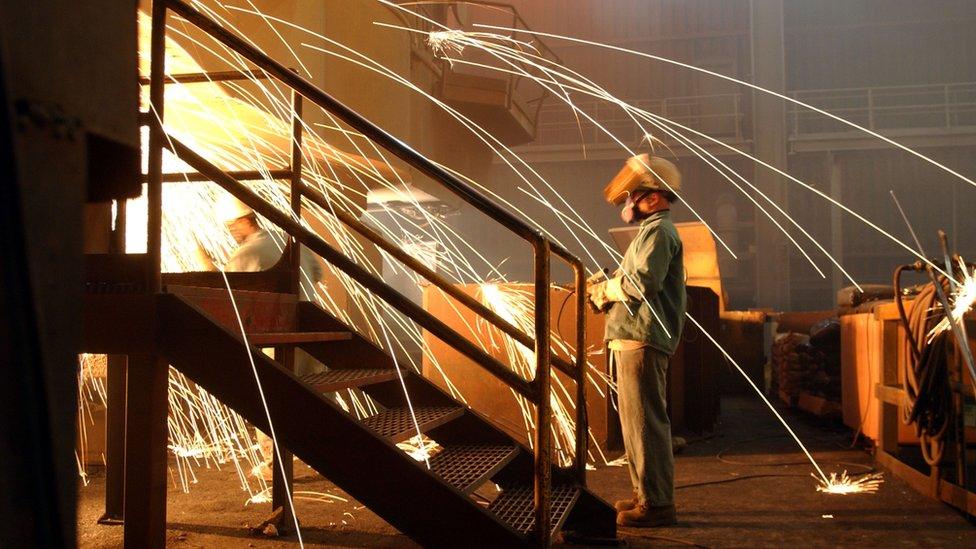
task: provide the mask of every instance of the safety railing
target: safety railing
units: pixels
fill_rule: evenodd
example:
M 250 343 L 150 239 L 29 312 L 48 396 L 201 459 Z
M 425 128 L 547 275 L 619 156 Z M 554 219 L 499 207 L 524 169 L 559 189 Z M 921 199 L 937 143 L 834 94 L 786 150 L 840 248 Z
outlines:
M 585 400 L 585 271 L 582 261 L 532 227 L 365 118 L 181 0 L 155 0 L 152 7 L 151 72 L 148 82 L 152 115 L 142 118 L 150 127 L 147 177 L 148 225 L 147 256 L 150 263 L 149 291 L 161 291 L 162 183 L 167 180 L 211 180 L 292 237 L 290 264 L 293 274 L 293 289 L 296 293 L 300 243 L 440 339 L 450 345 L 537 406 L 534 446 L 535 535 L 539 544 L 548 544 L 550 533 L 551 441 L 550 366 L 555 366 L 574 379 L 577 387 L 576 455 L 573 470 L 579 482 L 584 485 L 588 435 Z M 532 245 L 534 256 L 535 334 L 526 334 L 351 215 L 330 208 L 326 197 L 302 182 L 302 98 L 337 116 L 345 123 L 428 176 Z M 291 166 L 271 176 L 290 180 L 290 213 L 279 210 L 245 186 L 241 180 L 258 179 L 256 172 L 225 172 L 164 131 L 166 81 L 188 83 L 213 81 L 212 74 L 224 81 L 248 77 L 274 78 L 292 90 L 292 135 Z M 302 197 L 334 212 L 339 220 L 412 269 L 521 344 L 534 349 L 536 358 L 534 379 L 528 381 L 322 239 L 299 221 Z M 166 20 L 170 10 L 256 66 L 255 70 L 168 76 L 165 71 Z M 550 257 L 552 253 L 570 264 L 575 274 L 577 315 L 575 359 L 573 363 L 551 354 L 549 292 L 551 284 Z M 197 172 L 185 174 L 163 174 L 164 147 Z
M 742 94 L 716 94 L 711 95 L 673 97 L 661 99 L 637 99 L 624 101 L 629 105 L 649 112 L 708 135 L 739 140 L 743 139 L 745 114 L 742 110 Z M 535 146 L 581 144 L 585 145 L 616 144 L 614 140 L 601 129 L 587 120 L 566 104 L 548 104 L 541 110 Z M 618 105 L 602 100 L 588 98 L 574 101 L 575 105 L 623 142 L 635 145 L 646 137 L 631 117 Z M 643 127 L 656 137 L 666 141 L 670 139 L 668 135 L 650 123 L 642 122 Z M 688 135 L 687 131 L 674 127 L 678 133 Z
M 406 26 L 421 32 L 413 34 L 412 43 L 415 51 L 434 66 L 442 78 L 448 78 L 453 74 L 470 74 L 505 80 L 506 97 L 520 108 L 532 122 L 533 128 L 538 125 L 545 101 L 550 94 L 548 90 L 521 75 L 477 66 L 453 63 L 443 60 L 436 60 L 428 53 L 430 49 L 425 39 L 430 33 L 443 29 L 430 21 L 434 21 L 449 28 L 481 32 L 494 32 L 523 40 L 517 36 L 519 30 L 532 30 L 514 5 L 502 2 L 479 0 L 446 3 L 429 3 L 398 0 L 397 4 L 402 4 L 417 15 L 412 15 L 402 10 L 391 10 Z M 535 55 L 558 65 L 562 64 L 561 58 L 538 36 L 530 35 Z M 474 27 L 474 22 L 516 30 L 507 32 Z M 481 52 L 482 59 L 472 59 L 483 64 L 497 65 L 490 56 Z M 466 55 L 479 55 L 478 51 Z
M 949 129 L 967 126 L 976 126 L 976 82 L 921 85 L 804 90 L 790 92 L 790 97 L 832 113 L 872 130 L 915 128 Z M 831 133 L 851 132 L 851 127 L 825 117 L 811 110 L 792 104 L 788 111 L 791 136 Z

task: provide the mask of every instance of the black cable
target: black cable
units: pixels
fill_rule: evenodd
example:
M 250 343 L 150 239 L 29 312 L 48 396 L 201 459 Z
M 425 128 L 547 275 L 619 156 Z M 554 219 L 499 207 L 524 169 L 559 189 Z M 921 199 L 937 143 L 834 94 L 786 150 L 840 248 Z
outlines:
M 560 328 L 561 324 L 561 318 L 566 304 L 569 300 L 576 292 L 575 286 L 565 288 L 569 290 L 567 295 L 560 306 L 556 319 L 556 332 L 559 337 L 562 341 L 567 341 L 563 335 Z
M 685 484 L 675 486 L 675 490 L 689 488 L 730 483 L 745 480 L 749 480 L 759 478 L 794 477 L 810 478 L 808 474 L 788 473 L 770 473 L 768 474 L 754 474 L 722 479 Z
M 665 541 L 704 549 L 708 549 L 710 547 L 690 541 L 681 539 L 657 535 L 640 534 L 632 536 L 633 537 L 644 539 Z
M 936 284 L 941 284 L 947 291 L 949 281 L 943 276 L 937 276 L 933 270 L 920 262 L 913 265 L 900 266 L 894 271 L 893 286 L 900 319 L 906 334 L 906 346 L 909 351 L 904 370 L 905 383 L 904 388 L 909 404 L 905 409 L 902 419 L 904 423 L 914 425 L 923 457 L 928 465 L 936 465 L 942 460 L 946 437 L 953 415 L 953 403 L 948 366 L 948 357 L 953 341 L 946 332 L 939 333 L 929 342 L 929 331 L 947 315 L 938 302 Z M 900 281 L 902 271 L 909 270 L 927 270 L 932 281 L 923 287 L 915 299 L 910 312 L 906 315 Z
M 731 460 L 723 457 L 724 454 L 736 446 L 740 444 L 762 440 L 777 438 L 784 438 L 788 435 L 780 434 L 771 434 L 752 438 L 739 440 L 734 442 L 723 449 L 716 454 L 716 459 L 727 464 L 740 466 L 759 467 L 776 467 L 789 466 L 808 465 L 810 461 L 804 460 L 792 461 L 768 462 L 760 463 Z M 864 468 L 866 471 L 857 474 L 869 474 L 875 471 L 875 467 L 864 464 L 831 460 L 830 463 L 852 467 Z

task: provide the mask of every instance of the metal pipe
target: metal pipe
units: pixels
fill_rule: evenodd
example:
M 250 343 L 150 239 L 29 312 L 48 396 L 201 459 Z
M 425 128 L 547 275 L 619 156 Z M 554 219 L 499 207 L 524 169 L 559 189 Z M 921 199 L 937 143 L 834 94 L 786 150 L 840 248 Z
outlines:
M 166 85 L 175 83 L 184 84 L 205 83 L 231 81 L 237 81 L 257 79 L 267 79 L 271 77 L 263 71 L 239 70 L 229 70 L 227 71 L 199 72 L 195 73 L 187 73 L 168 75 L 165 80 Z M 150 85 L 152 78 L 140 77 L 138 83 L 142 86 Z
M 165 2 L 157 1 L 152 4 L 152 22 L 150 52 L 151 54 L 150 113 L 156 112 L 149 123 L 147 206 L 147 259 L 149 266 L 148 270 L 147 291 L 156 294 L 161 288 L 162 193 L 163 129 L 165 89 L 164 85 L 165 71 L 165 47 L 167 10 Z
M 197 153 L 171 136 L 167 137 L 167 146 L 175 155 L 250 207 L 256 212 L 295 237 L 301 243 L 426 329 L 434 335 L 486 369 L 490 373 L 533 402 L 537 402 L 540 398 L 535 384 L 526 381 L 500 362 L 489 355 L 441 321 L 329 245 L 316 234 L 292 219 L 291 215 L 283 212 L 268 203 L 241 183 L 230 177 Z
M 550 244 L 548 240 L 543 240 L 534 246 L 535 336 L 536 343 L 535 348 L 536 359 L 534 384 L 538 396 L 534 451 L 534 488 L 535 540 L 539 546 L 548 547 L 550 542 L 551 457 L 551 433 L 549 428 L 551 417 L 550 386 L 550 308 Z
M 493 218 L 518 236 L 533 243 L 541 242 L 544 238 L 540 231 L 534 229 L 475 189 L 438 166 L 408 145 L 379 127 L 319 88 L 303 77 L 294 73 L 256 48 L 202 14 L 182 0 L 156 0 L 166 4 L 171 9 L 189 22 L 271 75 L 277 78 L 313 103 L 333 114 L 369 139 L 379 144 L 426 175 L 441 183 L 455 194 L 479 210 Z
M 292 169 L 275 169 L 266 171 L 252 170 L 231 171 L 225 172 L 230 176 L 239 181 L 258 181 L 281 180 L 289 180 L 292 176 Z M 209 178 L 197 172 L 171 172 L 162 174 L 162 183 L 201 182 L 210 181 Z M 148 181 L 148 175 L 144 174 L 140 177 L 144 183 Z

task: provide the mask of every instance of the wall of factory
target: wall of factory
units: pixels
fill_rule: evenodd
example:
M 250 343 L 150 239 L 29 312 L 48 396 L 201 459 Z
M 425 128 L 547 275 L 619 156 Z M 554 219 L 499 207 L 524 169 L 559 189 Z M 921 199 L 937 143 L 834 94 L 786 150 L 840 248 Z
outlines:
M 856 2 L 836 0 L 817 1 L 786 0 L 787 87 L 794 90 L 875 87 L 975 82 L 976 78 L 976 36 L 970 31 L 976 19 L 976 4 L 967 1 L 939 0 L 928 2 L 861 0 Z M 905 206 L 906 213 L 930 256 L 939 250 L 935 231 L 941 227 L 949 233 L 951 248 L 968 257 L 976 253 L 976 231 L 966 204 L 976 203 L 972 187 L 905 153 L 892 150 L 854 150 L 790 155 L 789 167 L 792 173 L 829 193 L 829 164 L 832 155 L 840 173 L 840 200 L 908 243 L 912 239 L 888 192 L 893 190 Z M 912 261 L 908 252 L 844 213 L 833 243 L 839 246 L 839 258 L 858 282 L 889 284 L 894 265 Z M 795 250 L 790 261 L 792 307 L 796 309 L 819 309 L 833 307 L 836 283 L 819 277 Z M 821 200 L 810 201 L 807 191 L 790 190 L 791 212 L 823 235 L 822 243 L 831 244 L 830 210 Z M 963 174 L 976 173 L 973 147 L 960 139 L 956 144 L 946 140 L 942 147 L 926 147 L 919 150 Z M 906 96 L 901 102 L 938 102 L 937 94 Z M 907 116 L 901 120 L 889 119 L 889 130 L 900 124 L 919 124 Z M 852 99 L 850 106 L 862 106 L 866 99 Z M 865 125 L 869 120 L 862 115 L 856 121 Z M 938 123 L 939 112 L 929 117 Z
M 886 86 L 923 83 L 967 82 L 976 80 L 976 36 L 972 31 L 976 18 L 976 3 L 966 0 L 929 0 L 922 2 L 907 0 L 786 0 L 786 34 L 788 86 L 793 89 L 839 88 L 865 86 Z
M 883 150 L 835 153 L 842 182 L 840 199 L 850 208 L 860 213 L 915 249 L 914 242 L 889 193 L 894 190 L 928 257 L 942 255 L 936 232 L 941 228 L 948 233 L 950 248 L 966 258 L 976 257 L 976 218 L 971 213 L 971 205 L 976 204 L 976 188 L 900 151 Z M 848 214 L 840 215 L 840 252 L 837 257 L 858 283 L 889 284 L 895 265 L 914 262 L 912 254 Z M 792 252 L 790 262 L 792 306 L 796 309 L 824 309 L 834 307 L 834 291 L 829 270 L 827 279 L 821 279 L 797 252 Z M 794 215 L 831 250 L 831 212 L 825 201 L 813 198 L 810 192 L 791 189 L 790 199 Z M 792 173 L 829 194 L 828 169 L 824 154 L 793 155 L 790 161 Z M 972 148 L 957 147 L 938 150 L 927 149 L 922 151 L 962 174 L 976 174 L 976 161 Z M 845 280 L 841 286 L 851 284 Z
M 533 29 L 612 44 L 631 49 L 648 52 L 735 76 L 747 76 L 750 69 L 749 34 L 749 2 L 744 0 L 601 0 L 567 3 L 560 0 L 518 0 L 513 3 Z M 676 97 L 736 92 L 723 82 L 651 60 L 639 60 L 629 55 L 553 39 L 543 39 L 570 67 L 586 67 L 586 75 L 603 84 L 613 93 L 625 99 Z
M 526 1 L 513 2 L 531 27 L 536 29 L 608 43 L 673 59 L 746 80 L 751 79 L 750 22 L 749 2 L 744 0 L 723 1 L 623 0 L 573 3 L 570 9 L 557 0 Z M 664 63 L 584 45 L 544 38 L 547 45 L 554 49 L 568 67 L 579 70 L 621 98 L 641 100 L 724 94 L 741 94 L 740 104 L 744 114 L 744 128 L 748 133 L 751 96 L 746 89 L 716 78 Z M 719 255 L 726 290 L 734 307 L 752 307 L 755 299 L 754 268 L 755 210 L 746 198 L 701 161 L 688 156 L 682 156 L 676 160 L 683 171 L 688 203 L 716 228 L 739 258 L 734 258 L 724 250 Z M 591 221 L 597 233 L 606 238 L 608 228 L 621 225 L 616 211 L 603 203 L 599 192 L 619 168 L 626 154 L 621 151 L 617 160 L 584 160 L 580 150 L 580 162 L 542 164 L 539 169 L 545 173 L 564 174 L 569 180 L 556 179 L 554 183 L 573 205 L 592 211 Z M 753 167 L 747 162 L 722 158 L 746 177 L 753 177 Z M 675 218 L 684 222 L 696 219 L 685 204 L 675 207 Z M 499 177 L 504 178 L 504 170 L 499 170 Z

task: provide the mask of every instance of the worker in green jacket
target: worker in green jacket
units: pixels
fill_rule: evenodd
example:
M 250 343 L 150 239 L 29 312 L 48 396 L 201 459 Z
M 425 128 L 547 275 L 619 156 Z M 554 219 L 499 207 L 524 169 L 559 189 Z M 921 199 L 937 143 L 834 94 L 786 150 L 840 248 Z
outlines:
M 604 191 L 608 202 L 615 205 L 624 204 L 621 216 L 626 223 L 640 223 L 639 232 L 626 250 L 620 267 L 609 279 L 593 280 L 587 290 L 591 306 L 606 313 L 605 336 L 616 368 L 618 401 L 623 439 L 634 489 L 634 498 L 616 502 L 620 526 L 653 527 L 675 524 L 673 456 L 670 423 L 667 413 L 666 386 L 668 363 L 678 344 L 686 310 L 685 278 L 681 240 L 670 216 L 670 206 L 678 200 L 681 184 L 680 173 L 675 165 L 665 159 L 644 154 L 632 157 Z

